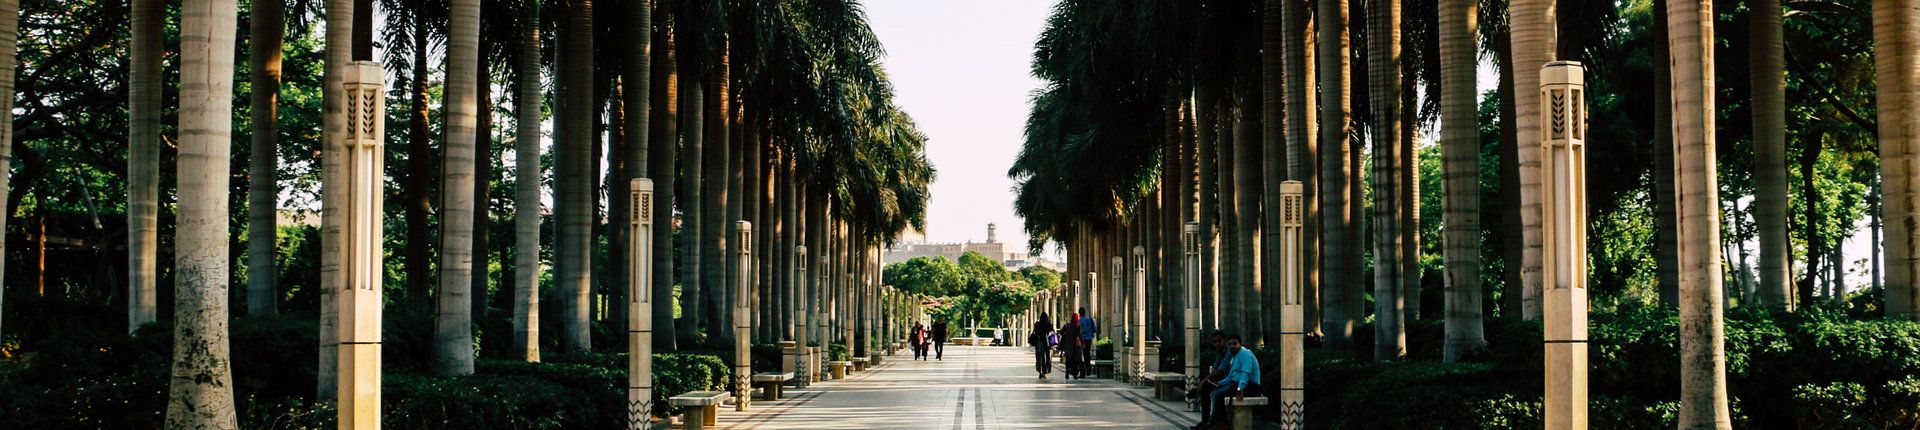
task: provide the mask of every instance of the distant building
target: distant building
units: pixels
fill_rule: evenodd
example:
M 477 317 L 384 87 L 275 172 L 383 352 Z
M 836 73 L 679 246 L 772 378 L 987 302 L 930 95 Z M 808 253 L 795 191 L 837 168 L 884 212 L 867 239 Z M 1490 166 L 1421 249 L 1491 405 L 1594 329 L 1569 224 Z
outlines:
M 913 258 L 939 256 L 954 261 L 967 252 L 974 252 L 1001 262 L 1011 270 L 1015 270 L 1032 265 L 1038 265 L 1056 270 L 1064 270 L 1064 264 L 1040 257 L 1036 257 L 1009 247 L 997 240 L 997 226 L 990 223 L 987 227 L 986 242 L 944 243 L 926 243 L 926 234 L 918 231 L 909 231 L 882 255 L 883 263 L 888 264 L 906 261 Z

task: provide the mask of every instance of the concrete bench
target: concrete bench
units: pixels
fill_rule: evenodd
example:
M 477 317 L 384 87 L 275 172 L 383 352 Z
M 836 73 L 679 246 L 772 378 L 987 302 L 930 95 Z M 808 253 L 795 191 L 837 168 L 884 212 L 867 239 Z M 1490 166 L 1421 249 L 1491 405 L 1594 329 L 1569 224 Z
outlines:
M 846 378 L 848 371 L 852 365 L 852 361 L 833 361 L 829 363 L 831 370 L 831 379 L 837 380 Z
M 877 367 L 882 364 L 885 354 L 874 354 L 869 356 L 869 363 L 868 363 L 870 367 Z
M 1231 410 L 1231 430 L 1253 430 L 1255 420 L 1253 412 L 1256 407 L 1269 405 L 1269 398 L 1262 396 L 1248 396 L 1243 399 L 1232 397 L 1225 398 L 1225 403 Z
M 669 404 L 674 407 L 687 407 L 682 420 L 685 429 L 694 430 L 702 429 L 706 426 L 717 426 L 717 420 L 718 406 L 732 397 L 727 391 L 696 391 L 669 398 Z
M 754 386 L 761 389 L 763 393 L 762 399 L 770 401 L 782 399 L 782 388 L 785 383 L 795 378 L 795 373 L 791 372 L 762 372 L 752 375 L 752 382 Z
M 1114 360 L 1092 360 L 1092 364 L 1096 373 L 1096 377 L 1101 378 L 1113 378 L 1115 362 Z
M 1156 397 L 1160 400 L 1182 400 L 1181 391 L 1185 384 L 1185 375 L 1172 372 L 1150 372 L 1145 375 L 1145 379 L 1155 387 Z
M 863 371 L 867 369 L 870 359 L 866 357 L 855 357 L 850 360 L 852 364 L 852 370 L 856 372 Z

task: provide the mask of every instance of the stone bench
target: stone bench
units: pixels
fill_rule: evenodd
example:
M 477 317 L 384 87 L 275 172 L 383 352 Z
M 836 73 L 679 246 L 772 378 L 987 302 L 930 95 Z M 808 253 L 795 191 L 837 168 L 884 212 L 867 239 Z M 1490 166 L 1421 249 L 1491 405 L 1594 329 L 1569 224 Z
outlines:
M 1143 379 L 1155 387 L 1156 397 L 1160 400 L 1183 400 L 1181 393 L 1184 387 L 1186 378 L 1183 374 L 1171 372 L 1148 372 Z
M 762 372 L 754 374 L 751 378 L 754 386 L 761 389 L 763 394 L 761 399 L 770 401 L 782 399 L 782 388 L 785 383 L 795 378 L 795 373 L 791 372 Z
M 702 429 L 706 426 L 717 426 L 717 420 L 718 406 L 732 397 L 727 391 L 696 391 L 669 398 L 669 404 L 674 407 L 688 407 L 682 420 L 684 429 L 695 430 Z
M 1113 378 L 1115 366 L 1115 360 L 1092 360 L 1092 365 L 1098 378 Z
M 1231 410 L 1231 430 L 1253 430 L 1255 421 L 1253 410 L 1257 407 L 1269 405 L 1269 398 L 1262 396 L 1248 396 L 1243 399 L 1232 397 L 1225 398 L 1225 403 Z
M 888 354 L 873 354 L 868 357 L 870 367 L 877 367 L 883 363 L 883 357 Z
M 864 371 L 868 368 L 869 358 L 865 357 L 855 357 L 850 360 L 852 364 L 852 370 L 856 372 Z
M 829 363 L 831 370 L 830 374 L 832 379 L 836 380 L 845 379 L 848 372 L 852 365 L 852 361 L 833 361 Z

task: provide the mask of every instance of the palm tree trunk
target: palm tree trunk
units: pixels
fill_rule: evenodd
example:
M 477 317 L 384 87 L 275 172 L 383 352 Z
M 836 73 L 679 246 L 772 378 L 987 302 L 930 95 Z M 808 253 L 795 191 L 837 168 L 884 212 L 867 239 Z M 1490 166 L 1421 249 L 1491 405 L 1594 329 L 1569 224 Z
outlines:
M 1421 186 L 1419 151 L 1416 138 L 1417 104 L 1416 91 L 1408 88 L 1417 85 L 1418 79 L 1413 62 L 1402 61 L 1399 70 L 1403 87 L 1399 94 L 1400 117 L 1402 122 L 1399 135 L 1399 182 L 1400 190 L 1399 231 L 1402 236 L 1401 269 L 1400 273 L 1401 293 L 1405 305 L 1403 314 L 1405 320 L 1421 320 L 1423 269 L 1422 263 Z M 1404 22 L 1407 16 L 1395 20 L 1396 27 Z
M 407 229 L 405 250 L 407 297 L 410 311 L 422 311 L 428 308 L 430 279 L 433 266 L 430 262 L 430 223 L 433 159 L 429 126 L 429 89 L 427 84 L 429 73 L 427 52 L 429 48 L 427 14 L 418 10 L 409 30 L 413 38 L 410 89 L 411 98 L 409 126 L 404 213 Z
M 638 179 L 651 179 L 653 170 L 650 164 L 651 145 L 654 141 L 649 129 L 653 102 L 651 80 L 655 75 L 651 65 L 653 54 L 653 0 L 640 0 L 626 3 L 626 48 L 622 51 L 624 64 L 622 80 L 623 110 L 627 110 L 622 135 L 628 151 L 624 163 L 627 174 L 621 181 L 626 182 Z M 629 210 L 615 215 L 622 219 L 617 225 L 627 225 L 635 215 Z M 624 325 L 627 318 L 619 318 L 619 323 Z M 670 306 L 666 317 L 671 319 Z M 630 286 L 626 291 L 634 291 Z M 615 307 L 624 310 L 624 306 Z
M 682 88 L 680 94 L 685 97 L 681 128 L 685 151 L 681 157 L 683 174 L 682 221 L 679 249 L 682 253 L 682 294 L 680 299 L 682 316 L 678 322 L 677 330 L 694 342 L 698 343 L 698 333 L 707 326 L 706 321 L 703 262 L 704 230 L 707 225 L 704 213 L 707 209 L 703 186 L 705 176 L 703 170 L 705 143 L 703 137 L 706 119 L 704 78 L 698 73 L 691 57 L 681 64 L 686 79 L 681 80 Z
M 540 152 L 542 93 L 540 78 L 540 51 L 538 29 L 539 0 L 529 0 L 533 14 L 522 18 L 518 42 L 518 76 L 516 100 L 515 223 L 515 273 L 513 301 L 514 322 L 512 350 L 513 358 L 531 362 L 540 361 L 539 346 L 540 230 L 542 212 Z
M 180 141 L 178 171 L 180 196 L 189 196 L 179 202 L 176 232 L 176 273 L 174 347 L 166 421 L 167 429 L 237 429 L 228 337 L 228 266 L 230 138 L 233 103 L 232 77 L 238 6 L 235 0 L 187 0 L 181 7 Z
M 1221 327 L 1231 332 L 1238 333 L 1243 331 L 1242 321 L 1246 313 L 1244 309 L 1245 301 L 1241 294 L 1244 284 L 1241 278 L 1241 269 L 1243 255 L 1240 251 L 1240 239 L 1246 234 L 1240 230 L 1240 215 L 1238 209 L 1238 178 L 1240 165 L 1235 163 L 1237 154 L 1236 149 L 1242 142 L 1236 139 L 1246 131 L 1238 108 L 1233 106 L 1235 96 L 1230 94 L 1219 99 L 1217 107 L 1220 128 L 1216 152 L 1219 234 L 1220 239 L 1216 245 L 1220 265 L 1215 286 L 1216 300 L 1220 301 L 1221 316 L 1217 318 Z
M 446 100 L 445 146 L 441 195 L 442 208 L 439 263 L 438 310 L 435 320 L 434 372 L 441 376 L 471 375 L 474 370 L 472 323 L 473 241 L 475 202 L 474 173 L 477 156 L 475 152 L 475 119 L 480 103 L 477 99 L 480 0 L 450 0 L 450 14 L 446 60 L 447 81 L 444 96 Z
M 1913 231 L 1920 218 L 1920 195 L 1916 195 L 1916 182 L 1920 182 L 1920 170 L 1913 166 L 1920 150 L 1920 102 L 1920 46 L 1920 3 L 1915 0 L 1875 1 L 1873 8 L 1879 135 L 1882 166 L 1882 218 L 1886 225 L 1885 282 L 1888 316 L 1905 320 L 1920 320 L 1920 254 L 1916 254 L 1916 247 L 1920 245 L 1920 235 Z
M 1285 92 L 1286 160 L 1286 178 L 1303 183 L 1302 201 L 1304 217 L 1301 232 L 1301 268 L 1300 285 L 1304 310 L 1302 330 L 1310 335 L 1318 333 L 1320 324 L 1319 276 L 1320 204 L 1316 198 L 1318 179 L 1316 160 L 1318 155 L 1318 104 L 1311 90 L 1316 84 L 1314 60 L 1314 31 L 1308 0 L 1281 0 L 1284 4 L 1280 9 L 1284 35 L 1282 41 Z
M 1441 66 L 1441 146 L 1443 161 L 1444 254 L 1446 305 L 1444 310 L 1445 342 L 1443 359 L 1447 362 L 1484 354 L 1487 348 L 1482 311 L 1482 295 L 1480 279 L 1480 239 L 1482 232 L 1480 220 L 1480 137 L 1477 118 L 1478 94 L 1476 86 L 1478 15 L 1478 0 L 1439 0 L 1439 58 Z
M 340 274 L 346 213 L 336 209 L 344 206 L 347 199 L 345 188 L 346 178 L 342 161 L 346 155 L 344 148 L 334 145 L 324 145 L 321 151 L 322 200 L 321 255 L 318 343 L 316 374 L 316 399 L 335 399 L 338 352 L 338 328 L 337 295 L 346 288 L 345 279 Z M 354 59 L 355 21 L 356 0 L 326 0 L 325 85 L 323 89 L 323 141 L 335 141 L 335 136 L 346 133 L 344 82 L 347 63 Z
M 706 90 L 710 102 L 706 106 L 706 151 L 704 155 L 704 182 L 712 187 L 705 189 L 704 199 L 706 221 L 701 238 L 705 263 L 702 268 L 705 277 L 703 284 L 711 287 L 704 303 L 709 319 L 702 325 L 709 328 L 709 339 L 715 341 L 717 345 L 731 345 L 733 337 L 731 326 L 731 289 L 727 283 L 729 214 L 730 142 L 728 138 L 731 95 L 726 43 L 720 43 L 716 62 L 706 77 L 709 81 Z
M 1725 371 L 1726 365 L 1723 340 L 1722 285 L 1718 191 L 1715 151 L 1715 87 L 1713 75 L 1713 13 L 1710 0 L 1672 0 L 1668 2 L 1670 52 L 1673 56 L 1672 83 L 1676 179 L 1679 226 L 1681 402 L 1678 421 L 1680 429 L 1731 429 Z
M 1399 2 L 1395 0 L 1372 0 L 1366 9 L 1369 102 L 1371 120 L 1373 189 L 1373 287 L 1375 318 L 1374 359 L 1382 362 L 1403 358 L 1406 349 L 1405 326 L 1405 298 L 1401 295 L 1405 232 L 1400 221 L 1403 212 L 1400 181 L 1401 160 L 1400 106 Z
M 476 155 L 474 188 L 473 244 L 472 275 L 471 318 L 475 320 L 487 319 L 491 294 L 490 260 L 492 256 L 490 244 L 490 235 L 492 228 L 490 187 L 494 176 L 493 162 L 496 158 L 493 148 L 493 111 L 496 106 L 491 93 L 492 80 L 491 45 L 495 43 L 492 36 L 482 31 L 479 38 L 479 49 L 476 61 L 476 100 L 481 104 L 476 108 L 475 129 L 475 151 Z M 483 23 L 490 12 L 483 2 L 481 13 Z
M 14 94 L 15 84 L 15 73 L 17 61 L 19 7 L 18 0 L 0 0 L 0 94 Z M 0 142 L 8 142 L 0 145 L 0 172 L 10 172 L 12 161 L 11 143 L 14 139 L 12 115 L 13 97 L 0 97 Z M 4 198 L 0 198 L 0 232 L 5 232 L 8 215 L 13 209 Z M 11 186 L 8 175 L 0 174 L 0 193 L 11 193 Z M 0 241 L 0 255 L 4 255 L 5 247 L 4 241 Z M 0 259 L 0 273 L 4 273 L 4 259 Z M 4 287 L 0 287 L 0 303 L 4 298 Z M 146 7 L 140 9 L 144 12 L 149 11 Z M 4 331 L 0 329 L 0 336 L 4 336 Z
M 1654 189 L 1656 220 L 1656 260 L 1660 305 L 1676 309 L 1679 304 L 1677 214 L 1674 190 L 1669 184 L 1673 184 L 1674 162 L 1674 150 L 1672 136 L 1672 106 L 1669 86 L 1656 84 L 1653 89 L 1655 102 L 1654 111 Z M 1667 41 L 1666 0 L 1653 0 L 1654 20 L 1653 41 Z M 1657 64 L 1671 64 L 1667 43 L 1652 43 L 1652 60 Z M 1669 72 L 1667 67 L 1653 67 L 1655 82 L 1669 82 Z
M 1264 0 L 1262 11 L 1261 38 L 1260 120 L 1263 146 L 1261 154 L 1262 223 L 1261 284 L 1264 288 L 1260 300 L 1277 315 L 1281 304 L 1280 282 L 1282 217 L 1280 183 L 1288 178 L 1287 164 L 1289 146 L 1285 135 L 1287 128 L 1285 111 L 1287 80 L 1285 40 L 1288 34 L 1282 10 L 1288 7 L 1286 0 Z M 1268 344 L 1279 345 L 1281 329 L 1279 317 L 1263 317 L 1262 331 L 1268 334 Z M 1170 254 L 1168 259 L 1178 261 L 1177 257 Z
M 162 74 L 162 57 L 166 8 L 160 0 L 134 0 L 132 4 L 129 122 L 128 210 L 129 228 L 129 256 L 128 333 L 157 319 L 157 276 L 159 156 L 163 138 L 160 120 L 163 89 L 166 83 Z M 13 55 L 7 55 L 4 62 L 10 71 L 16 62 Z M 6 97 L 9 108 L 5 114 L 10 118 L 12 97 Z M 14 19 L 8 19 L 8 25 L 17 25 L 17 6 Z M 16 30 L 5 33 L 10 40 L 17 36 Z M 0 126 L 12 129 L 11 120 Z M 9 72 L 6 76 L 10 83 L 14 76 Z
M 560 219 L 556 258 L 564 262 L 555 286 L 566 302 L 565 309 L 563 344 L 570 351 L 591 351 L 590 319 L 592 291 L 591 280 L 592 232 L 594 201 L 591 195 L 593 142 L 594 85 L 592 0 L 572 0 L 566 12 L 566 30 L 562 48 L 564 83 L 561 87 L 565 94 L 561 129 L 565 130 L 559 150 L 566 170 L 561 171 L 562 177 L 559 193 L 565 196 L 561 204 L 565 210 Z
M 1499 58 L 1498 65 L 1500 76 L 1499 87 L 1501 126 L 1501 141 L 1497 148 L 1498 153 L 1499 201 L 1503 206 L 1497 211 L 1500 215 L 1500 248 L 1503 263 L 1501 313 L 1502 318 L 1520 319 L 1524 290 L 1520 268 L 1524 247 L 1521 221 L 1518 211 L 1508 210 L 1520 200 L 1518 151 L 1519 141 L 1516 123 L 1518 117 L 1512 44 L 1510 37 L 1492 37 L 1486 42 L 1494 45 Z
M 1555 11 L 1557 0 L 1512 0 L 1509 9 L 1510 34 L 1515 77 L 1517 148 L 1521 233 L 1524 249 L 1521 255 L 1520 268 L 1522 291 L 1521 314 L 1525 320 L 1538 320 L 1541 315 L 1542 272 L 1541 267 L 1542 237 L 1539 166 L 1540 151 L 1537 145 L 1540 132 L 1539 69 L 1555 59 L 1557 44 Z
M 1753 74 L 1755 171 L 1755 221 L 1760 241 L 1758 302 L 1766 306 L 1789 310 L 1794 308 L 1790 277 L 1790 244 L 1787 231 L 1789 225 L 1786 167 L 1786 137 L 1784 41 L 1782 34 L 1782 11 L 1779 0 L 1756 0 L 1750 6 L 1753 11 L 1750 34 L 1753 53 L 1749 58 Z
M 653 250 L 654 284 L 652 288 L 654 346 L 656 351 L 677 351 L 678 333 L 674 318 L 675 301 L 673 296 L 675 288 L 674 258 L 673 209 L 677 197 L 678 159 L 679 70 L 675 61 L 676 47 L 673 34 L 668 31 L 665 23 L 670 2 L 661 2 L 659 15 L 663 24 L 656 26 L 652 37 L 653 55 L 659 59 L 659 67 L 650 67 L 650 101 L 649 156 L 649 176 L 654 180 L 657 210 L 652 211 L 652 224 L 660 229 L 654 236 Z M 650 5 L 652 0 L 642 0 Z
M 1238 255 L 1237 290 L 1240 303 L 1237 307 L 1240 330 L 1248 344 L 1258 344 L 1265 340 L 1264 323 L 1264 294 L 1260 261 L 1261 229 L 1261 200 L 1264 194 L 1262 184 L 1265 150 L 1261 146 L 1266 140 L 1262 133 L 1264 126 L 1260 122 L 1263 117 L 1257 89 L 1251 91 L 1241 90 L 1240 112 L 1237 116 L 1236 144 L 1234 150 L 1236 233 L 1234 240 L 1235 251 Z M 1259 87 L 1248 83 L 1242 87 Z M 1274 191 L 1277 200 L 1277 183 Z
M 248 212 L 248 316 L 265 316 L 277 314 L 276 268 L 277 166 L 277 106 L 281 74 L 281 47 L 284 30 L 284 2 L 273 0 L 262 0 L 252 3 L 249 13 L 250 28 L 249 32 L 251 100 Z
M 1320 153 L 1320 190 L 1322 246 L 1322 285 L 1326 286 L 1322 311 L 1325 345 L 1329 350 L 1344 351 L 1355 348 L 1353 339 L 1358 321 L 1363 315 L 1363 291 L 1356 286 L 1359 254 L 1353 239 L 1354 214 L 1348 201 L 1353 188 L 1350 178 L 1352 150 L 1349 143 L 1350 116 L 1350 52 L 1347 27 L 1347 0 L 1320 0 L 1318 7 L 1317 57 L 1321 63 L 1318 68 L 1320 95 L 1319 116 L 1324 125 L 1320 130 L 1319 143 L 1326 145 Z

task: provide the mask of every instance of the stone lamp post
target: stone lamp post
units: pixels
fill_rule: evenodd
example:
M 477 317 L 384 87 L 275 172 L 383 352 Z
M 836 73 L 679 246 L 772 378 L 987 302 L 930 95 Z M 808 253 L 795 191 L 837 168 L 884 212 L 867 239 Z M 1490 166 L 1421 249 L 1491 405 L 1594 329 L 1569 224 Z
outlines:
M 1145 373 L 1150 371 L 1148 365 L 1157 365 L 1157 363 L 1145 363 L 1145 358 L 1149 354 L 1146 350 L 1145 299 L 1146 295 L 1145 248 L 1141 246 L 1135 246 L 1132 251 L 1134 264 L 1133 275 L 1133 298 L 1132 302 L 1129 335 L 1132 339 L 1131 346 L 1135 350 L 1130 359 L 1134 361 L 1133 371 L 1137 373 L 1133 380 L 1139 380 Z
M 1189 222 L 1183 225 L 1183 241 L 1185 274 L 1182 285 L 1184 297 L 1183 322 L 1185 331 L 1184 348 L 1184 356 L 1186 387 L 1190 392 L 1198 389 L 1201 379 L 1200 361 L 1199 290 L 1198 282 L 1200 267 L 1199 263 L 1201 244 L 1199 238 L 1199 223 Z M 1199 398 L 1189 398 L 1187 404 L 1190 410 L 1199 410 Z
M 1588 330 L 1587 313 L 1586 210 L 1584 138 L 1587 124 L 1584 106 L 1584 68 L 1579 62 L 1549 62 L 1541 71 L 1542 123 L 1549 125 L 1543 136 L 1541 161 L 1543 233 L 1542 270 L 1545 283 L 1543 315 L 1546 380 L 1544 398 L 1546 429 L 1587 429 Z
M 1281 304 L 1280 363 L 1281 375 L 1279 383 L 1282 429 L 1293 430 L 1304 428 L 1304 342 L 1305 334 L 1304 293 L 1301 279 L 1303 272 L 1303 227 L 1304 219 L 1303 184 L 1298 181 L 1285 181 L 1280 185 L 1282 222 L 1279 243 L 1274 245 L 1280 247 L 1280 278 Z
M 630 217 L 629 256 L 627 319 L 629 356 L 628 361 L 628 430 L 637 430 L 649 428 L 652 405 L 652 305 L 651 301 L 653 273 L 652 261 L 653 227 L 652 222 L 653 184 L 650 179 L 633 179 L 631 183 L 630 201 L 634 216 Z
M 750 285 L 751 245 L 751 224 L 747 221 L 736 221 L 734 231 L 738 237 L 736 259 L 733 320 L 735 341 L 734 390 L 736 411 L 746 411 L 750 409 L 752 376 L 751 359 L 751 319 L 752 311 L 749 298 L 752 290 Z
M 330 144 L 344 146 L 346 185 L 344 208 L 346 222 L 342 229 L 344 290 L 338 295 L 337 423 L 341 429 L 381 429 L 382 366 L 381 362 L 383 261 L 382 240 L 383 228 L 384 88 L 384 70 L 379 63 L 360 61 L 345 65 L 343 100 L 346 131 L 329 138 L 339 139 Z

